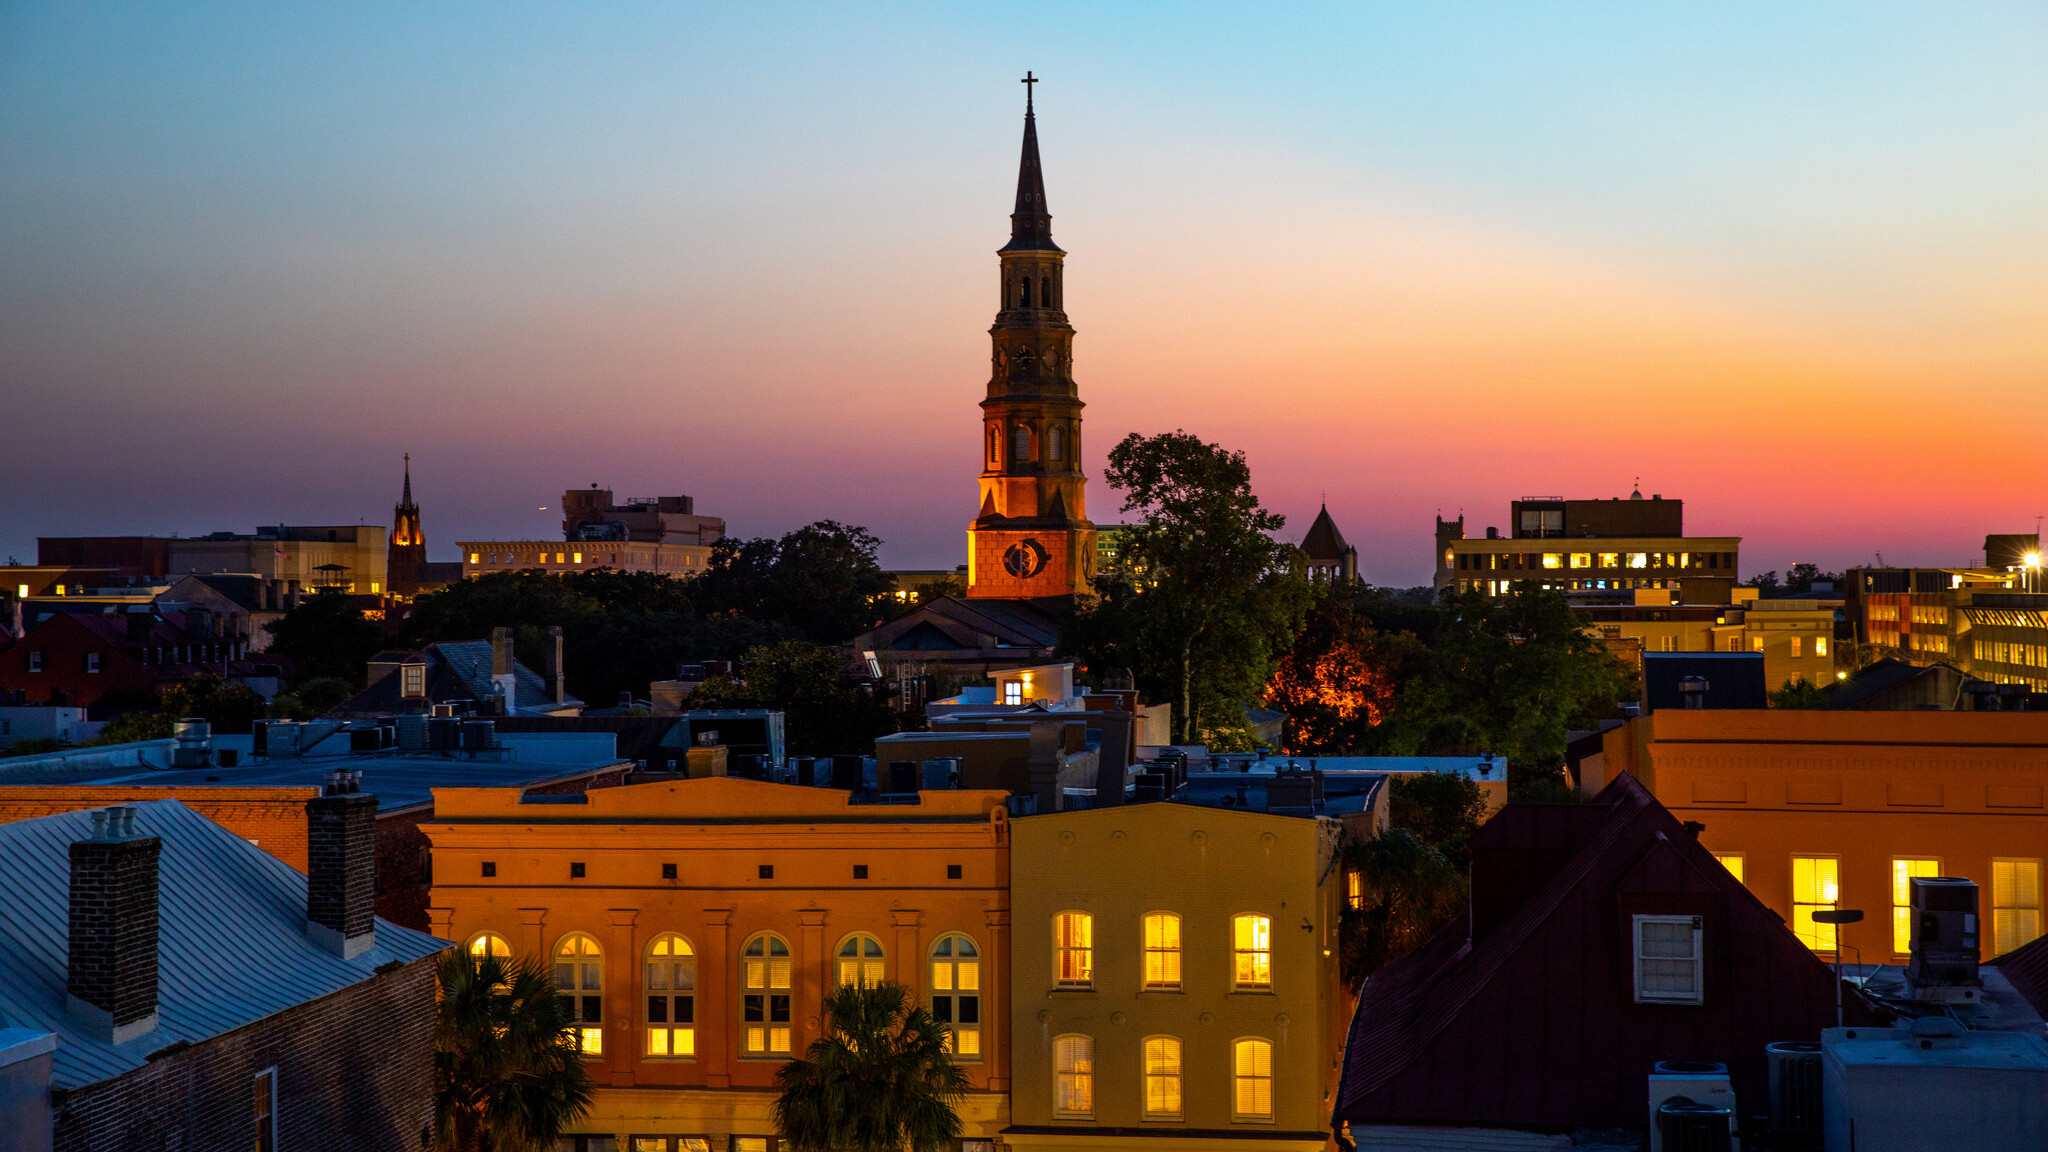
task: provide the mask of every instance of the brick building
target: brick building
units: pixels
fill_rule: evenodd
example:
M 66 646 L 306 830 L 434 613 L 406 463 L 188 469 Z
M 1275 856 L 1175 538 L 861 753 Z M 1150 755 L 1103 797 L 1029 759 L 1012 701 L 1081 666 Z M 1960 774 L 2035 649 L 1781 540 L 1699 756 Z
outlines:
M 152 699 L 172 684 L 204 673 L 269 682 L 276 680 L 276 668 L 249 660 L 246 640 L 226 631 L 222 618 L 204 609 L 168 613 L 146 605 L 115 613 L 62 613 L 51 615 L 0 652 L 0 690 L 17 702 L 89 707 L 110 696 L 134 704 Z
M 0 826 L 0 883 L 9 893 L 9 914 L 0 918 L 0 1019 L 55 1043 L 6 1045 L 0 1060 L 23 1056 L 0 1076 L 46 1077 L 40 1094 L 24 1089 L 16 1098 L 47 1102 L 48 1129 L 10 1131 L 23 1152 L 175 1147 L 190 1152 L 280 1148 L 371 1152 L 425 1146 L 433 1123 L 434 958 L 446 943 L 371 917 L 367 824 L 333 818 L 374 798 L 341 794 L 313 798 L 301 809 L 320 858 L 338 863 L 303 876 L 173 799 L 44 817 Z

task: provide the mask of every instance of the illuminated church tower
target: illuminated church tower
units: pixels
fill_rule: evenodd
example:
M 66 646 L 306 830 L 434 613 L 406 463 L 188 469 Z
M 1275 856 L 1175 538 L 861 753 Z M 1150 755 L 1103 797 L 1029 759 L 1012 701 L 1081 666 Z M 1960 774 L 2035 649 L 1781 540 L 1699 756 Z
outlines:
M 980 513 L 971 526 L 967 596 L 1015 598 L 1070 596 L 1087 589 L 1094 572 L 1095 529 L 1086 516 L 1080 446 L 1082 404 L 1072 374 L 1072 328 L 1063 309 L 1063 251 L 1052 240 L 1038 150 L 1031 86 L 1038 82 L 1027 73 L 1027 108 L 1011 239 L 1001 250 L 1001 303 L 992 329 L 992 370 L 983 409 Z
M 389 538 L 387 557 L 387 577 L 390 593 L 395 597 L 409 598 L 417 594 L 425 558 L 425 544 L 420 525 L 419 510 L 410 491 L 409 452 L 405 457 L 405 475 L 402 499 L 395 509 L 394 526 Z

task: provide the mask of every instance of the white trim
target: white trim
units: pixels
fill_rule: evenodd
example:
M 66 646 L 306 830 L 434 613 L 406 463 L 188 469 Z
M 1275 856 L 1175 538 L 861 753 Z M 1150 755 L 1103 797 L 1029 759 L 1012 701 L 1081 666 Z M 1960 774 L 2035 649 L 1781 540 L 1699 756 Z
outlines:
M 1632 917 L 1634 998 L 1637 1003 L 1702 1004 L 1703 996 L 1702 918 L 1694 915 L 1649 915 L 1639 914 Z M 1692 989 L 1691 993 L 1645 992 L 1643 977 L 1643 929 L 1646 924 L 1678 924 L 1691 926 Z M 1661 957 L 1650 959 L 1680 960 L 1684 957 Z
M 269 1083 L 268 1115 L 269 1129 L 269 1146 L 273 1151 L 279 1147 L 278 1121 L 279 1101 L 278 1067 L 274 1065 L 257 1072 L 252 1078 L 252 1088 L 256 1088 L 267 1076 Z

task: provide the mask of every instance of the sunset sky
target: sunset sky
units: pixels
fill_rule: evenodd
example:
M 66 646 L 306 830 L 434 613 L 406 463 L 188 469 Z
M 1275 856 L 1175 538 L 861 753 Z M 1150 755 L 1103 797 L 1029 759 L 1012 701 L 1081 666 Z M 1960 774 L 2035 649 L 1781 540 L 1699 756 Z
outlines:
M 1261 497 L 1303 533 L 1323 493 L 1374 583 L 1425 582 L 1434 513 L 1506 527 L 1506 502 L 1522 496 L 1683 496 L 1692 532 L 1744 536 L 1744 569 L 1971 561 L 1987 532 L 2031 531 L 2048 501 L 2048 15 L 2041 3 L 1108 5 L 73 4 L 0 5 L 0 553 L 32 561 L 36 535 L 250 531 L 257 523 L 389 523 L 407 450 L 433 559 L 453 558 L 455 539 L 557 536 L 561 489 L 597 482 L 624 496 L 688 493 L 738 535 L 771 535 L 822 517 L 869 526 L 896 567 L 964 563 L 1000 246 L 1014 189 L 1025 70 L 1034 69 L 1053 234 L 1066 250 L 1094 520 L 1118 519 L 1100 460 L 1121 435 L 1181 428 L 1248 453 Z

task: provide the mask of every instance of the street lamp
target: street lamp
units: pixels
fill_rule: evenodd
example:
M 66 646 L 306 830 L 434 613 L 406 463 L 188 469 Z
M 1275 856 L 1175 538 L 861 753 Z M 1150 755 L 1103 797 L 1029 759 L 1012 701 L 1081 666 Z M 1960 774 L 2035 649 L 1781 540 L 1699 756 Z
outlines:
M 1864 919 L 1864 911 L 1856 909 L 1824 909 L 1812 912 L 1811 917 L 1814 922 L 1838 926 L 1837 937 L 1835 943 L 1836 959 L 1837 1027 L 1844 1027 L 1844 1013 L 1842 983 L 1842 957 L 1844 946 L 1840 938 L 1839 926 L 1859 922 Z

